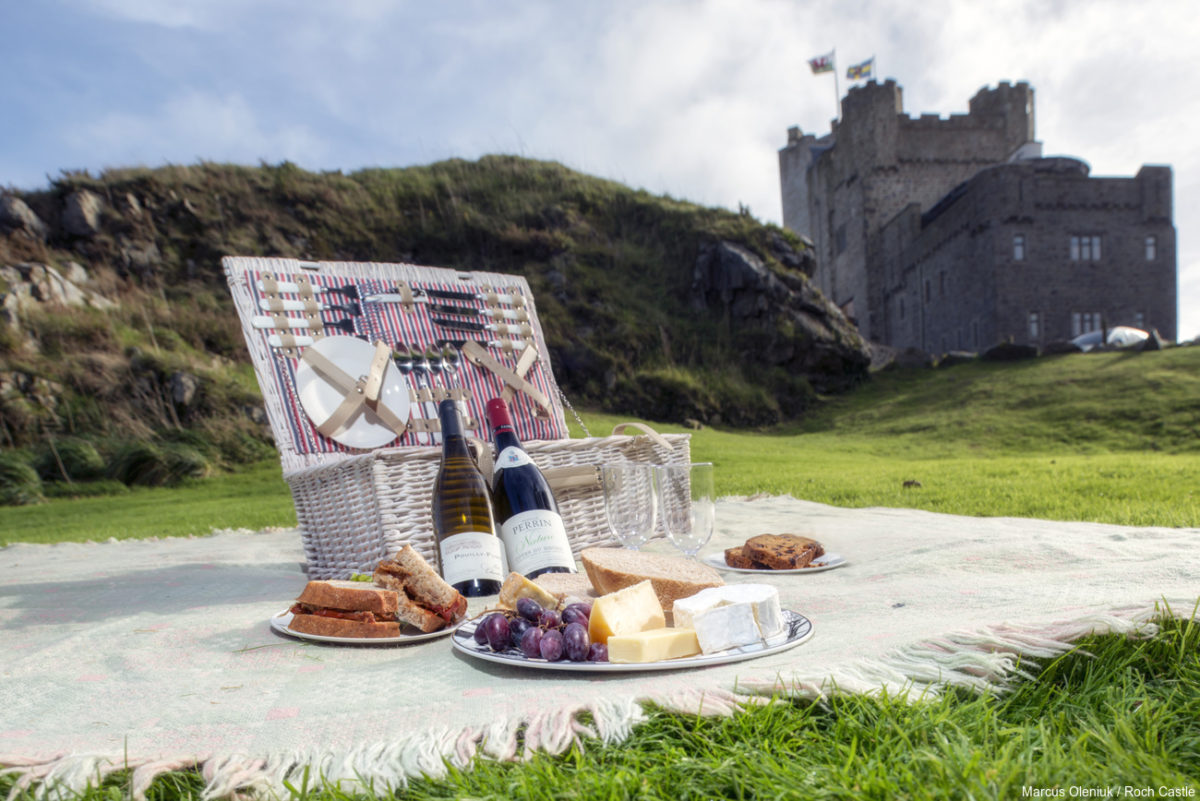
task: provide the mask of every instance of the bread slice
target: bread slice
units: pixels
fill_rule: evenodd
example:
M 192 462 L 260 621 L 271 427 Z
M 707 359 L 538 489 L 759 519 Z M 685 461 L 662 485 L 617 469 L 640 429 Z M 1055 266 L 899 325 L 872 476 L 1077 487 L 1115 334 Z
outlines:
M 769 569 L 767 565 L 756 562 L 748 556 L 742 546 L 732 547 L 724 551 L 725 563 L 730 567 L 742 569 Z
M 467 606 L 466 598 L 446 582 L 411 545 L 406 544 L 389 560 L 380 561 L 373 574 L 374 584 L 397 591 L 400 597 L 397 613 L 401 620 L 425 632 L 436 631 L 456 621 L 465 614 Z
M 534 579 L 534 583 L 555 597 L 560 608 L 572 603 L 592 603 L 599 595 L 593 586 L 590 577 L 584 572 L 579 573 L 549 573 L 543 574 Z
M 580 553 L 580 559 L 593 586 L 601 596 L 646 580 L 650 581 L 664 609 L 672 609 L 675 600 L 691 596 L 703 589 L 725 585 L 723 579 L 715 570 L 694 560 L 672 555 L 613 548 L 587 548 Z
M 293 631 L 321 636 L 351 638 L 376 638 L 397 637 L 400 633 L 400 623 L 394 620 L 386 621 L 364 622 L 310 614 L 295 613 L 287 628 Z
M 370 612 L 377 616 L 391 616 L 396 613 L 398 606 L 398 595 L 394 591 L 363 582 L 334 580 L 315 580 L 309 582 L 296 600 L 297 603 L 316 608 L 328 608 L 337 610 Z
M 815 559 L 824 554 L 824 548 L 816 541 L 807 537 L 791 534 L 763 534 L 748 539 L 743 547 L 744 554 L 754 561 L 764 564 L 771 569 L 779 570 L 805 568 Z

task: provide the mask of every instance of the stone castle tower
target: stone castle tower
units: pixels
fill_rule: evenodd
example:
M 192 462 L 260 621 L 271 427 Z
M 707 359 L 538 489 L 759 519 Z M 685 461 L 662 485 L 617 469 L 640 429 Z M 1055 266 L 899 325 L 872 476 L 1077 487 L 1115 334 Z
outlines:
M 1040 343 L 1098 325 L 1142 322 L 1173 338 L 1175 331 L 1175 238 L 1171 223 L 1169 168 L 1144 168 L 1135 179 L 1089 179 L 1082 161 L 1065 170 L 1060 160 L 1041 160 L 1041 145 L 1034 138 L 1034 91 L 1026 82 L 981 89 L 970 101 L 967 115 L 904 115 L 901 88 L 892 80 L 851 88 L 842 102 L 842 117 L 825 136 L 789 129 L 787 145 L 779 153 L 784 225 L 810 239 L 817 254 L 815 280 L 824 293 L 856 321 L 862 334 L 874 342 L 930 350 L 985 347 L 1007 337 Z M 1110 267 L 1153 273 L 1154 290 L 1121 299 L 1088 296 L 1067 307 L 1072 281 L 1098 282 L 1073 270 L 1072 237 L 1109 238 Z M 1008 179 L 1018 190 L 998 204 L 983 197 L 984 183 L 994 191 L 997 179 L 983 180 L 979 176 L 1007 164 L 1030 173 L 1028 180 Z M 1005 265 L 1016 256 L 1024 268 L 1035 262 L 1048 268 L 1034 279 L 1046 292 L 1020 292 Z M 1153 246 L 1155 258 L 1148 268 L 1143 257 Z M 997 295 L 997 286 L 1021 296 Z M 969 315 L 954 312 L 955 307 L 972 309 Z M 942 231 L 952 218 L 958 228 Z

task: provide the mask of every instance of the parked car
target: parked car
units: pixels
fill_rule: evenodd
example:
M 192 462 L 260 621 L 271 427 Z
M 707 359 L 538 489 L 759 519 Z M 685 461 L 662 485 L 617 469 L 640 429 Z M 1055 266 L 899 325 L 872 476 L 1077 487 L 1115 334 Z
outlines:
M 1116 348 L 1121 348 L 1142 343 L 1149 338 L 1149 333 L 1143 330 L 1128 326 L 1115 326 L 1107 330 L 1107 338 L 1104 331 L 1099 330 L 1088 332 L 1074 338 L 1070 341 L 1086 352 L 1100 346 L 1103 342 L 1107 347 Z

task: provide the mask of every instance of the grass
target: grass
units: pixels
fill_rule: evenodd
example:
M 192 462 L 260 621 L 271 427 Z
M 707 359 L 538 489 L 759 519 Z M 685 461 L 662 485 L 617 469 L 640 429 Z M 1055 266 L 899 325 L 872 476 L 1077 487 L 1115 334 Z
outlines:
M 520 764 L 478 760 L 470 771 L 451 770 L 444 779 L 414 781 L 396 797 L 415 801 L 429 799 L 758 799 L 1015 799 L 1035 789 L 1077 798 L 1115 788 L 1114 797 L 1127 797 L 1123 788 L 1163 788 L 1200 789 L 1200 623 L 1164 617 L 1158 635 L 1139 641 L 1116 636 L 1091 637 L 1003 697 L 957 691 L 911 703 L 892 697 L 840 696 L 821 703 L 778 701 L 727 719 L 696 718 L 657 711 L 620 746 L 588 742 L 558 757 L 539 754 Z M 156 781 L 149 795 L 155 801 L 199 798 L 204 781 L 194 773 L 176 772 Z M 316 781 L 292 789 L 291 798 L 324 801 L 392 796 L 312 789 Z M 129 774 L 118 774 L 84 796 L 85 801 L 117 801 L 125 796 Z M 0 792 L 8 792 L 14 780 L 0 776 Z
M 558 757 L 539 754 L 521 765 L 478 760 L 470 771 L 451 770 L 444 779 L 412 781 L 400 799 L 660 799 L 756 798 L 875 799 L 1008 799 L 1060 793 L 1064 797 L 1134 797 L 1124 788 L 1150 789 L 1147 797 L 1165 797 L 1163 787 L 1194 798 L 1200 783 L 1200 622 L 1167 616 L 1152 639 L 1092 636 L 1002 697 L 954 691 L 913 704 L 889 697 L 839 696 L 821 704 L 779 701 L 728 719 L 702 719 L 657 711 L 618 746 L 589 741 Z M 721 493 L 788 492 L 799 497 L 847 506 L 901 506 L 960 514 L 1017 515 L 1144 525 L 1200 526 L 1200 428 L 1200 347 L 1138 356 L 1107 354 L 1013 365 L 965 365 L 944 370 L 880 374 L 870 386 L 827 403 L 799 427 L 735 433 L 710 427 L 693 433 L 692 456 L 716 462 Z M 95 522 L 114 514 L 119 537 L 188 532 L 234 518 L 233 526 L 291 525 L 295 517 L 274 461 L 239 476 L 212 479 L 171 490 L 137 490 L 113 499 L 54 500 L 40 507 L 0 508 L 0 528 L 10 540 L 52 541 L 114 530 Z M 156 781 L 149 796 L 156 801 L 200 798 L 204 780 L 192 772 L 175 772 Z M 117 801 L 127 795 L 129 774 L 119 774 L 84 795 L 84 801 Z M 314 788 L 315 781 L 290 793 L 296 800 L 331 801 L 376 796 Z M 621 417 L 589 413 L 582 416 L 592 434 L 605 435 Z M 11 790 L 14 779 L 0 776 L 0 794 Z

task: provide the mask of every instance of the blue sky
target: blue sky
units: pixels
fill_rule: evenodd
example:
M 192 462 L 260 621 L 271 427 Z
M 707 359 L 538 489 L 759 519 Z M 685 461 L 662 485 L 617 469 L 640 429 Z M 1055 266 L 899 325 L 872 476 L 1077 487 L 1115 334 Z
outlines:
M 842 94 L 846 66 L 874 56 L 880 78 L 894 78 L 903 87 L 905 113 L 965 113 L 970 96 L 1001 81 L 1028 81 L 1036 91 L 1037 135 L 1048 155 L 1073 155 L 1090 163 L 1093 176 L 1132 176 L 1143 163 L 1174 167 L 1181 340 L 1200 335 L 1200 38 L 1200 16 L 1190 0 L 992 0 L 986 4 L 959 0 L 619 0 L 613 2 L 364 0 L 10 0 L 0 4 L 0 186 L 36 189 L 64 170 L 210 161 L 252 164 L 290 160 L 308 169 L 358 169 L 505 153 L 560 161 L 571 167 L 674 197 L 736 209 L 742 203 L 763 221 L 781 221 L 777 154 L 791 125 L 824 134 L 836 111 L 833 77 L 811 75 L 806 60 L 836 48 Z

